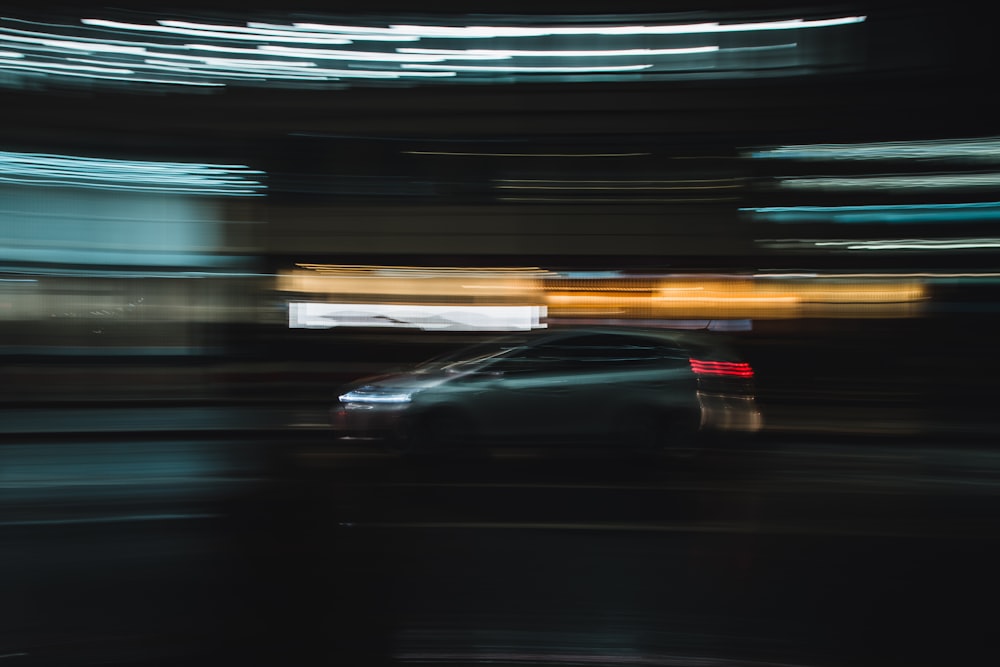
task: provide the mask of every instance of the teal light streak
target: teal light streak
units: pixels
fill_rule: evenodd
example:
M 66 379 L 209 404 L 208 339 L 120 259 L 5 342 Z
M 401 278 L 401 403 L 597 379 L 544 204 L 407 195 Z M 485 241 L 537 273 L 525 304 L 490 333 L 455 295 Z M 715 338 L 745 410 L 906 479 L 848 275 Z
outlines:
M 855 224 L 899 224 L 953 222 L 989 222 L 1000 221 L 1000 202 L 973 202 L 967 203 L 895 205 L 831 206 L 781 206 L 740 209 L 768 222 L 785 223 L 807 223 L 811 222 Z
M 27 186 L 92 188 L 108 190 L 227 196 L 261 196 L 264 185 L 256 178 L 264 174 L 242 165 L 217 165 L 213 164 L 122 160 L 33 153 L 0 152 L 0 182 L 14 183 Z

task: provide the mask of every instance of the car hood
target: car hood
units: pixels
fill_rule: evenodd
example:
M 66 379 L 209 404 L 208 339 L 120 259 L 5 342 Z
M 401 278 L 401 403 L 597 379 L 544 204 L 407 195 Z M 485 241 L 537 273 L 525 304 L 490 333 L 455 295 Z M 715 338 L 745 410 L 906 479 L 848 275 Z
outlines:
M 461 374 L 436 370 L 384 374 L 363 378 L 351 384 L 347 389 L 352 391 L 363 390 L 367 388 L 413 392 L 435 387 L 454 379 Z

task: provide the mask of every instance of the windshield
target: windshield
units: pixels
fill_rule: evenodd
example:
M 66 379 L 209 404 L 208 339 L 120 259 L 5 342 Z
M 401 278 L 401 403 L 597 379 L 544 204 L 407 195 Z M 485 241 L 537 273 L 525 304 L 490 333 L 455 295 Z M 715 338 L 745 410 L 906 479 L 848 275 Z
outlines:
M 491 360 L 505 355 L 512 350 L 521 348 L 527 341 L 526 336 L 507 336 L 459 349 L 431 359 L 419 366 L 417 370 L 428 371 L 466 372 L 480 367 Z

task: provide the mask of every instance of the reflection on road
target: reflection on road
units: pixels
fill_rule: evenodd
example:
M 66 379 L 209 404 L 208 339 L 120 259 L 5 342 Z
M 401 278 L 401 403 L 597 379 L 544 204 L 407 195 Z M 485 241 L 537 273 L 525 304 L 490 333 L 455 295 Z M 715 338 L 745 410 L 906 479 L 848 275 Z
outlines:
M 0 561 L 6 589 L 23 604 L 3 607 L 0 649 L 46 665 L 87 665 L 109 660 L 145 664 L 214 664 L 239 658 L 242 664 L 350 662 L 354 664 L 524 664 L 885 665 L 897 660 L 929 667 L 986 650 L 986 620 L 965 603 L 969 592 L 986 588 L 999 548 L 1000 456 L 980 446 L 770 440 L 740 449 L 716 448 L 691 461 L 560 454 L 415 461 L 302 437 L 270 440 L 139 441 L 13 444 L 1 448 L 5 515 Z

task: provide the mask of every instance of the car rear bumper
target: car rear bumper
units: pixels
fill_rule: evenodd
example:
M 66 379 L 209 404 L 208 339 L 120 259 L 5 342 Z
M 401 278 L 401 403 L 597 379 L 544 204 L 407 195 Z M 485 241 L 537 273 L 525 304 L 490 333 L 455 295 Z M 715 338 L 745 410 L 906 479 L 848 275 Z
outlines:
M 760 431 L 763 427 L 763 416 L 755 399 L 751 396 L 704 392 L 699 392 L 698 397 L 701 404 L 701 429 L 705 431 L 722 431 L 752 433 Z

